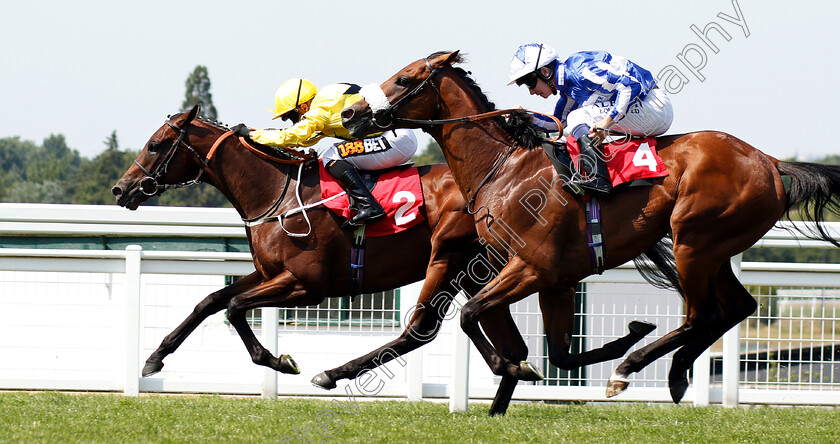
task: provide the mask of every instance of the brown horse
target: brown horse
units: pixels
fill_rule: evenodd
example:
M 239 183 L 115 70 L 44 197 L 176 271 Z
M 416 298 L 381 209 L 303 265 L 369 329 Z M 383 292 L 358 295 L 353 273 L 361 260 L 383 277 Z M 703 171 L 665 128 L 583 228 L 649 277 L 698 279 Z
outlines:
M 623 264 L 670 234 L 673 241 L 673 253 L 686 304 L 684 325 L 630 354 L 616 369 L 607 385 L 608 398 L 626 390 L 629 376 L 670 351 L 676 350 L 669 376 L 669 386 L 673 402 L 680 402 L 688 386 L 687 371 L 700 353 L 756 309 L 756 301 L 734 276 L 729 258 L 749 248 L 792 207 L 805 202 L 805 213 L 816 216 L 819 237 L 838 245 L 819 224 L 825 209 L 838 213 L 837 203 L 831 200 L 840 190 L 840 167 L 777 160 L 730 135 L 712 131 L 660 137 L 656 146 L 670 173 L 650 187 L 628 189 L 602 201 L 601 214 L 607 269 Z M 465 118 L 491 111 L 493 106 L 463 69 L 451 66 L 461 60 L 457 52 L 432 54 L 405 67 L 381 85 L 389 104 L 379 104 L 375 114 L 363 100 L 343 110 L 344 126 L 356 135 L 364 134 L 375 124 L 381 127 L 422 127 L 439 142 L 458 186 L 470 200 L 469 208 L 478 208 L 475 217 L 480 237 L 488 240 L 488 250 L 502 255 L 507 263 L 496 278 L 462 307 L 461 325 L 496 375 L 516 375 L 519 367 L 493 348 L 477 325 L 487 311 L 508 305 L 539 291 L 553 362 L 570 347 L 558 330 L 573 310 L 570 288 L 593 271 L 589 261 L 583 200 L 560 189 L 561 181 L 542 150 L 515 149 L 516 141 L 498 120 Z M 523 205 L 535 192 L 543 196 L 538 214 Z M 544 300 L 552 291 L 565 300 L 565 310 Z M 792 183 L 786 191 L 781 175 L 789 175 Z
M 472 295 L 482 287 L 474 277 L 478 259 L 487 257 L 476 232 L 472 217 L 465 210 L 466 204 L 446 165 L 419 167 L 425 202 L 425 222 L 392 236 L 368 238 L 366 243 L 365 278 L 361 292 L 389 290 L 426 278 L 416 308 L 402 336 L 367 354 L 316 376 L 311 382 L 325 389 L 335 388 L 337 380 L 351 378 L 415 349 L 434 338 L 455 294 L 461 289 Z M 271 156 L 245 148 L 241 139 L 229 136 L 228 128 L 196 117 L 199 110 L 197 106 L 189 112 L 173 116 L 154 133 L 134 163 L 112 189 L 118 204 L 134 210 L 149 197 L 163 191 L 204 181 L 221 190 L 245 221 L 280 214 L 300 206 L 292 190 L 299 186 L 303 203 L 321 200 L 317 164 L 309 161 L 300 172 L 292 155 L 274 152 Z M 308 210 L 312 233 L 304 237 L 288 236 L 277 220 L 246 227 L 256 272 L 206 297 L 180 325 L 166 337 L 145 363 L 142 375 L 149 376 L 161 370 L 164 358 L 175 350 L 198 325 L 210 315 L 227 307 L 229 320 L 236 329 L 255 363 L 286 373 L 300 373 L 290 356 L 273 357 L 257 340 L 245 319 L 246 310 L 266 306 L 288 307 L 316 305 L 328 297 L 342 297 L 350 293 L 352 232 L 330 211 L 321 206 Z M 506 306 L 485 318 L 491 340 L 509 359 L 519 362 L 527 357 L 527 349 Z M 580 355 L 581 365 L 621 357 L 653 327 L 632 322 L 630 334 L 598 349 Z M 491 411 L 503 414 L 518 378 L 504 378 Z M 283 226 L 294 234 L 308 231 L 305 219 L 298 213 L 283 220 Z

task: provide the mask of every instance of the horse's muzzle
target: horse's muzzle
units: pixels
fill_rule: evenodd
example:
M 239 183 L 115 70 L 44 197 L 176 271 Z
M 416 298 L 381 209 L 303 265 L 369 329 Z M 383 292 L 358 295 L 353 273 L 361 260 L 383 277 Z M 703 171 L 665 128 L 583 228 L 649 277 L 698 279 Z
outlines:
M 138 187 L 131 187 L 127 189 L 120 181 L 113 187 L 111 191 L 116 200 L 116 204 L 131 210 L 136 210 L 140 204 L 148 195 Z
M 358 111 L 352 107 L 350 107 L 343 110 L 341 114 L 342 118 L 342 125 L 349 133 L 353 137 L 362 137 L 366 136 L 371 125 L 370 117 L 365 117 L 371 113 L 369 111 L 363 112 Z

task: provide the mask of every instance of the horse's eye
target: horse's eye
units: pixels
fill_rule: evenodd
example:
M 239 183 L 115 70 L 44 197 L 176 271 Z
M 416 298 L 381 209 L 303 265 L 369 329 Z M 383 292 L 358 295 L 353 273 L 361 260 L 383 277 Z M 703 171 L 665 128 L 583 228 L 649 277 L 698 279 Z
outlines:
M 149 151 L 153 153 L 157 152 L 159 149 L 159 144 L 155 142 L 150 142 L 148 148 Z
M 397 78 L 395 83 L 399 86 L 402 87 L 407 87 L 409 83 L 409 81 L 406 77 L 402 76 L 401 76 Z

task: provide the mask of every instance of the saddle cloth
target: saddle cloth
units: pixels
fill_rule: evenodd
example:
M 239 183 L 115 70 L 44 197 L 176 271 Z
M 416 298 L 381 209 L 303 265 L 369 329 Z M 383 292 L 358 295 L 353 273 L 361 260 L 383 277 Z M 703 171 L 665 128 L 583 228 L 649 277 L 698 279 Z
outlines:
M 373 195 L 386 211 L 386 217 L 367 225 L 366 230 L 366 236 L 371 237 L 385 236 L 403 231 L 421 222 L 424 218 L 420 210 L 424 203 L 422 189 L 417 168 L 413 167 L 402 168 L 398 167 L 382 171 L 360 171 L 360 175 L 371 190 Z M 323 164 L 319 162 L 321 198 L 326 199 L 345 191 L 336 179 L 325 170 Z M 349 208 L 349 201 L 346 194 L 324 203 L 334 213 L 346 219 L 350 217 L 352 212 Z
M 651 137 L 643 139 L 632 139 L 628 142 L 624 140 L 607 144 L 602 149 L 613 187 L 636 180 L 667 176 L 668 172 L 663 161 L 656 153 L 656 137 Z M 579 149 L 574 138 L 570 136 L 566 139 L 568 152 L 576 165 Z

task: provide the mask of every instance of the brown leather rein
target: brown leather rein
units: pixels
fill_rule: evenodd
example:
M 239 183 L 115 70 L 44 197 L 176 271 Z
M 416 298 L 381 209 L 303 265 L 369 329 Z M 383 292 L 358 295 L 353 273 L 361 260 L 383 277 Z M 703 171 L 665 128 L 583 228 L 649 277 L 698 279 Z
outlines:
M 317 158 L 317 156 L 310 155 L 293 149 L 283 148 L 284 150 L 289 152 L 293 156 L 299 157 L 296 159 L 285 159 L 269 155 L 251 144 L 252 143 L 245 138 L 239 135 L 239 141 L 244 147 L 260 157 L 266 160 L 277 163 L 285 164 L 298 165 L 309 160 Z M 215 141 L 207 155 L 205 162 L 209 162 L 220 145 L 229 137 L 233 135 L 233 131 L 227 131 Z
M 393 117 L 393 122 L 415 124 L 423 126 L 434 126 L 453 123 L 475 122 L 481 120 L 501 116 L 505 116 L 517 111 L 523 111 L 532 114 L 541 115 L 549 118 L 555 122 L 558 126 L 559 132 L 558 136 L 549 140 L 553 142 L 558 140 L 562 135 L 563 125 L 555 116 L 521 108 L 508 108 L 510 109 L 496 110 L 479 114 L 457 118 L 443 119 L 410 119 L 398 117 Z

